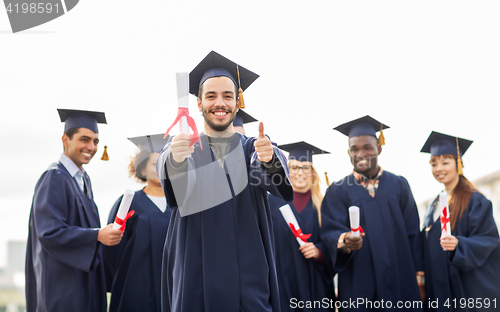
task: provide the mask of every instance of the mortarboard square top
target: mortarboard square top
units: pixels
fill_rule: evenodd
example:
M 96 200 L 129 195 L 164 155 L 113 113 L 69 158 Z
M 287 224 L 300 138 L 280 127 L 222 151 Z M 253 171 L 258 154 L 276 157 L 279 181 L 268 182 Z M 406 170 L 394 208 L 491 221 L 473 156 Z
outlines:
M 386 129 L 390 127 L 383 124 L 366 114 L 366 116 L 353 120 L 338 126 L 333 129 L 336 130 L 349 137 L 356 137 L 364 135 L 370 135 L 376 137 L 376 133 L 382 129 Z
M 464 154 L 473 142 L 473 141 L 468 140 L 460 138 L 433 131 L 432 131 L 430 135 L 422 148 L 420 152 L 429 153 L 433 156 L 438 156 L 447 154 L 456 155 L 457 153 L 457 138 L 458 142 L 460 157 Z
M 312 163 L 312 156 L 320 154 L 331 154 L 328 152 L 323 150 L 303 141 L 299 142 L 281 145 L 277 146 L 281 149 L 289 152 L 289 159 L 294 159 L 300 161 L 307 161 Z
M 66 109 L 57 109 L 61 120 L 61 122 L 65 122 L 65 127 L 64 132 L 70 129 L 83 127 L 88 129 L 96 133 L 98 133 L 97 123 L 106 123 L 105 113 L 101 112 L 89 111 Z
M 203 82 L 210 78 L 224 76 L 229 78 L 234 82 L 237 87 L 241 87 L 244 92 L 259 76 L 243 67 L 238 65 L 241 85 L 238 84 L 237 64 L 214 51 L 212 51 L 189 73 L 189 93 L 198 96 L 199 89 Z
M 254 122 L 258 120 L 254 118 L 247 113 L 245 112 L 241 109 L 239 109 L 233 122 L 233 126 L 242 126 L 246 123 Z
M 150 152 L 151 153 L 160 153 L 162 149 L 163 149 L 169 138 L 170 137 L 168 137 L 164 139 L 164 134 L 158 134 L 154 135 L 149 135 L 130 138 L 127 138 L 142 150 L 145 150 Z

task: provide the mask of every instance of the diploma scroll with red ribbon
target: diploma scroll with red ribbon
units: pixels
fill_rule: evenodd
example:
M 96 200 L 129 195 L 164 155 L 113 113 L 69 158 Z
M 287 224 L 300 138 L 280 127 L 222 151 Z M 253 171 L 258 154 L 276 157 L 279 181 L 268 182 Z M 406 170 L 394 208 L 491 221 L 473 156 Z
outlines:
M 171 129 L 179 122 L 180 129 L 180 133 L 189 135 L 189 128 L 191 128 L 193 132 L 191 136 L 191 141 L 190 146 L 191 146 L 198 141 L 201 149 L 203 149 L 200 137 L 194 120 L 189 114 L 188 104 L 189 88 L 189 78 L 188 73 L 177 73 L 176 77 L 177 85 L 178 109 L 177 115 L 174 121 L 171 125 L 167 130 L 164 136 L 166 138 Z
M 310 234 L 303 234 L 302 231 L 299 226 L 294 214 L 293 213 L 290 206 L 288 204 L 279 208 L 279 209 L 285 220 L 285 221 L 289 226 L 293 234 L 300 246 L 305 245 L 303 244 L 307 243 L 307 239 L 312 235 Z
M 448 198 L 447 200 L 448 194 L 444 191 L 439 194 L 439 209 L 440 213 L 441 229 L 441 236 L 444 236 L 451 235 L 450 220 L 449 210 L 448 203 Z
M 134 211 L 129 211 L 131 203 L 135 193 L 134 192 L 130 190 L 126 190 L 121 201 L 118 211 L 116 215 L 114 224 L 113 225 L 113 229 L 115 230 L 119 229 L 123 232 L 125 230 L 126 222 L 134 213 Z
M 356 237 L 360 237 L 360 233 L 363 233 L 363 229 L 361 228 L 360 223 L 359 207 L 355 206 L 351 206 L 349 209 L 350 222 L 350 226 L 352 234 L 352 236 Z

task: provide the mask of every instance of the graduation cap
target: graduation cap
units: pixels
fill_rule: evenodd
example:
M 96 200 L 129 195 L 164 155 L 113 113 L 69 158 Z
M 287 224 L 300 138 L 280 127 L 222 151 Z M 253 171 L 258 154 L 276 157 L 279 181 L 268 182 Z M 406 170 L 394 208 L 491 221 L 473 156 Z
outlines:
M 323 150 L 303 141 L 299 142 L 281 145 L 277 146 L 281 149 L 289 152 L 289 159 L 294 159 L 300 161 L 305 161 L 312 162 L 312 156 L 320 154 L 331 154 L 328 152 Z
M 164 134 L 157 134 L 155 135 L 149 135 L 130 138 L 128 138 L 128 139 L 142 150 L 149 151 L 147 152 L 154 153 L 160 153 L 161 151 L 164 147 L 169 138 L 170 137 L 168 137 L 164 139 Z
M 212 51 L 189 73 L 189 92 L 194 95 L 198 96 L 199 89 L 204 82 L 209 78 L 222 76 L 230 78 L 236 86 L 239 86 L 238 94 L 240 106 L 240 108 L 245 108 L 242 92 L 248 88 L 259 76 L 234 62 L 217 53 L 217 52 Z
M 458 170 L 459 174 L 463 175 L 463 166 L 461 158 L 465 153 L 473 142 L 469 140 L 452 136 L 437 132 L 432 131 L 430 135 L 422 148 L 420 152 L 429 153 L 433 156 L 438 156 L 448 154 L 455 155 L 455 153 L 458 157 L 457 164 L 458 162 Z
M 85 111 L 81 110 L 63 109 L 57 109 L 61 120 L 61 122 L 65 122 L 65 127 L 64 132 L 70 129 L 83 127 L 88 129 L 96 133 L 98 133 L 97 123 L 106 123 L 105 115 L 103 112 Z
M 247 113 L 240 109 L 239 109 L 233 122 L 233 126 L 243 126 L 244 124 L 257 121 L 258 120 L 254 118 Z
M 368 115 L 354 120 L 353 120 L 338 126 L 333 129 L 336 130 L 349 137 L 356 137 L 364 135 L 370 135 L 376 137 L 376 132 L 380 130 L 380 135 L 378 139 L 380 145 L 385 145 L 385 139 L 383 135 L 383 129 L 387 129 L 390 127 L 383 124 Z

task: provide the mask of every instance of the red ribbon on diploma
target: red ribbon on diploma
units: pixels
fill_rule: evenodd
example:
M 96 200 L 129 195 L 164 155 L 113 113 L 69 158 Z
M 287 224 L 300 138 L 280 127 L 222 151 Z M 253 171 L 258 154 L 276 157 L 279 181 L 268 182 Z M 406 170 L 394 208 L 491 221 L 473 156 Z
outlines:
M 447 210 L 445 206 L 443 209 L 443 217 L 440 218 L 442 226 L 441 230 L 441 234 L 444 231 L 446 231 L 446 224 L 450 222 L 450 219 L 448 215 L 447 217 Z
M 295 238 L 299 237 L 303 242 L 307 242 L 307 239 L 312 235 L 310 234 L 303 234 L 301 229 L 300 228 L 297 230 L 292 223 L 289 223 L 289 225 L 293 234 Z
M 361 226 L 358 226 L 358 228 L 352 228 L 351 226 L 351 231 L 354 232 L 360 231 L 360 233 L 364 233 L 364 232 Z
M 364 229 L 360 226 L 362 225 L 358 226 L 358 228 L 356 229 L 351 228 L 351 232 L 355 232 L 359 231 L 360 233 L 364 233 L 363 230 Z
M 188 125 L 193 131 L 193 133 L 191 137 L 191 141 L 190 146 L 191 146 L 197 141 L 199 142 L 200 146 L 200 147 L 203 151 L 201 140 L 199 136 L 197 128 L 194 120 L 190 115 L 189 117 L 189 112 L 188 108 L 183 107 L 179 107 L 177 115 L 174 121 L 171 126 L 167 129 L 167 131 L 164 136 L 164 140 L 166 138 L 169 132 L 177 123 L 181 118 L 182 117 L 186 117 Z
M 136 211 L 132 210 L 128 212 L 128 213 L 124 219 L 120 219 L 117 215 L 115 218 L 115 224 L 116 222 L 119 226 L 120 224 L 120 230 L 123 234 L 123 230 L 124 231 L 126 226 L 126 222 L 135 212 Z

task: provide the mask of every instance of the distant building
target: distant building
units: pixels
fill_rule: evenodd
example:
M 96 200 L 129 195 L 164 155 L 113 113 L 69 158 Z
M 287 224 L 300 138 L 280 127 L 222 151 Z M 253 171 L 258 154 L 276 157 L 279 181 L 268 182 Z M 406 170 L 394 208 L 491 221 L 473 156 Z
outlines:
M 26 241 L 8 241 L 7 246 L 7 267 L 0 270 L 0 311 L 17 311 L 15 312 L 25 311 L 25 299 L 24 294 L 25 278 L 24 274 L 26 245 Z

